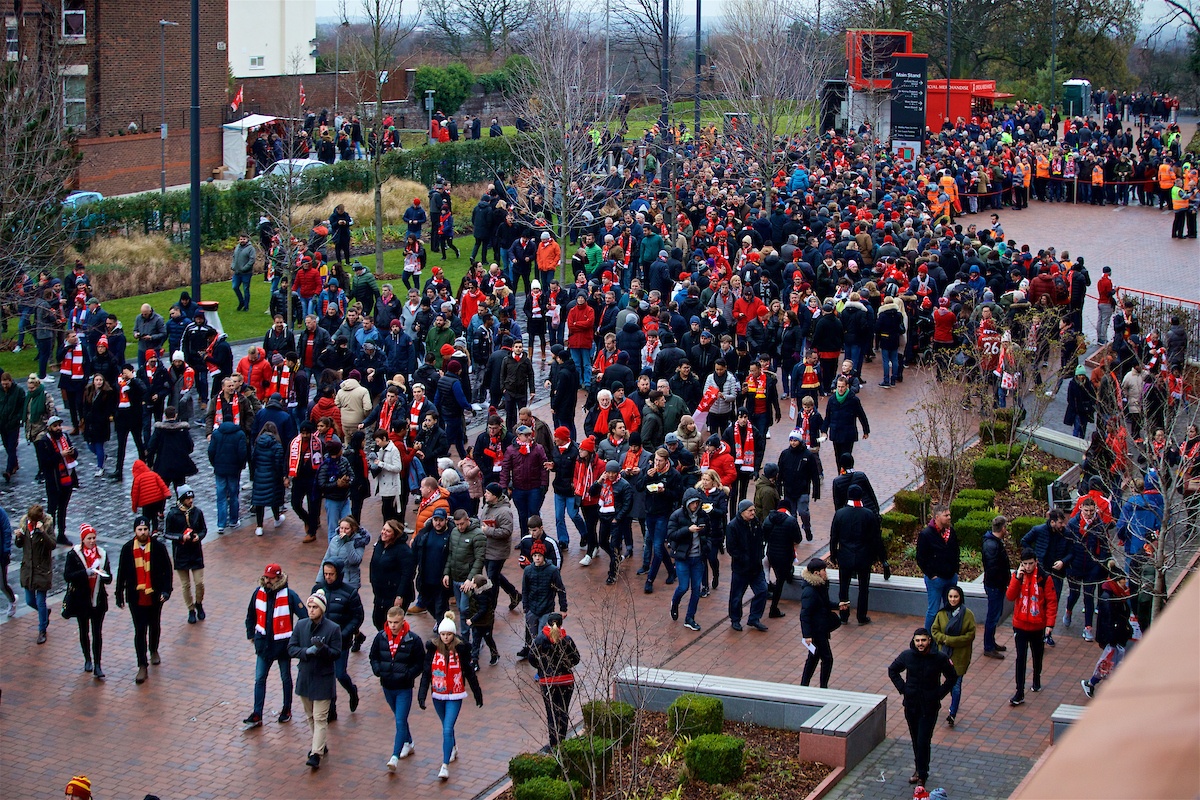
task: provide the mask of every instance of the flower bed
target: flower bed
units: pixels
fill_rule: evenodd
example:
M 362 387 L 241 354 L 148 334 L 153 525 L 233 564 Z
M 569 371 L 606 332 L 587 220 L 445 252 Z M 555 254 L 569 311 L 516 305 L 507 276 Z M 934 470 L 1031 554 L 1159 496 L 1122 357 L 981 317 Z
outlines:
M 1011 521 L 1018 518 L 1044 518 L 1047 510 L 1045 484 L 1047 474 L 1060 475 L 1070 469 L 1072 462 L 1050 455 L 1031 444 L 1012 454 L 1020 458 L 1005 487 L 996 491 L 993 503 L 982 505 L 969 496 L 976 487 L 974 476 L 969 472 L 961 478 L 951 509 L 960 515 L 954 525 L 963 527 L 960 540 L 966 539 L 961 552 L 960 582 L 970 582 L 982 574 L 982 563 L 977 543 L 993 515 L 993 508 L 1010 519 L 1010 529 L 1014 534 L 1006 543 L 1011 563 L 1016 564 L 1019 559 L 1019 536 L 1028 529 L 1012 525 Z M 915 534 L 907 535 L 894 532 L 884 540 L 893 574 L 910 577 L 923 577 L 915 559 Z M 896 511 L 906 512 L 918 505 L 926 490 L 923 485 L 912 492 L 899 493 Z M 966 463 L 973 464 L 978 460 L 999 455 L 994 446 L 978 443 L 966 450 Z M 930 493 L 929 508 L 941 503 L 942 499 L 934 488 Z M 917 520 L 918 530 L 928 522 L 928 516 Z M 883 527 L 889 526 L 886 514 Z
M 596 788 L 596 798 L 671 798 L 675 800 L 739 800 L 763 797 L 778 798 L 804 798 L 834 770 L 831 766 L 800 760 L 800 733 L 728 721 L 723 722 L 722 733 L 744 741 L 744 765 L 741 777 L 728 784 L 708 784 L 691 775 L 686 767 L 688 738 L 674 736 L 667 713 L 640 711 L 636 731 L 630 742 L 613 750 L 604 789 Z M 515 790 L 511 786 L 499 796 L 500 800 L 515 800 Z M 592 797 L 590 790 L 586 788 L 577 798 Z

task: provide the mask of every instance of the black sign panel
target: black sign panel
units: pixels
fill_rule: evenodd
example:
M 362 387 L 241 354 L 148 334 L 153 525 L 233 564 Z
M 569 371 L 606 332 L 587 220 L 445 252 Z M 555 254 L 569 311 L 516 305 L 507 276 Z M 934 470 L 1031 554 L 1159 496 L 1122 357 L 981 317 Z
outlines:
M 895 55 L 892 77 L 891 106 L 891 139 L 896 140 L 923 141 L 926 123 L 927 81 L 927 58 L 908 55 Z

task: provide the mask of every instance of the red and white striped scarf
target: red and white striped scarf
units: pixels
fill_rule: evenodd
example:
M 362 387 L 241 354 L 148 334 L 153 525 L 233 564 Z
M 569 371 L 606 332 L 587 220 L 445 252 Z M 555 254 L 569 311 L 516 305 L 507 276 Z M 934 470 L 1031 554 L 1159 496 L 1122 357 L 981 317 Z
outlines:
M 119 399 L 118 408 L 130 408 L 131 404 L 128 391 L 129 381 L 123 377 L 118 379 Z
M 585 460 L 581 456 L 576 462 L 573 479 L 573 488 L 576 496 L 582 498 L 582 502 L 590 505 L 591 498 L 588 491 L 595 481 L 595 470 L 597 461 L 595 457 Z
M 278 393 L 284 399 L 290 403 L 294 402 L 291 392 L 291 368 L 286 362 L 274 371 L 271 382 L 270 390 L 267 394 Z
M 271 614 L 271 631 L 274 641 L 289 639 L 292 633 L 292 618 L 288 592 L 285 587 L 276 593 Z M 267 605 L 268 597 L 265 589 L 261 587 L 256 591 L 254 604 L 256 619 L 255 632 L 262 635 L 267 635 Z
M 63 361 L 61 368 L 67 375 L 69 379 L 81 379 L 84 377 L 83 370 L 83 356 L 84 356 L 82 344 L 77 342 Z
M 733 435 L 735 450 L 735 460 L 739 462 L 739 467 L 741 471 L 753 472 L 755 459 L 755 447 L 753 426 L 747 424 L 744 429 L 740 425 L 735 425 Z M 742 430 L 746 431 L 743 436 Z
M 615 513 L 615 502 L 613 488 L 614 481 L 608 480 L 607 477 L 600 481 L 601 489 L 599 503 L 599 511 L 602 513 Z
M 386 431 L 391 431 L 391 421 L 396 405 L 395 400 L 389 395 L 388 399 L 385 399 L 380 408 L 379 422 L 378 427 Z
M 225 418 L 225 406 L 228 404 L 232 422 L 236 425 L 240 425 L 240 399 L 239 395 L 235 393 L 232 400 L 227 401 L 223 394 L 218 395 L 215 403 L 214 426 L 214 430 L 221 425 Z
M 390 625 L 385 625 L 384 630 L 386 636 L 390 654 L 394 657 L 402 640 L 410 632 L 410 624 L 404 620 L 398 633 L 393 634 Z
M 415 401 L 410 405 L 409 420 L 409 427 L 411 431 L 415 433 L 419 426 L 421 414 L 422 402 Z

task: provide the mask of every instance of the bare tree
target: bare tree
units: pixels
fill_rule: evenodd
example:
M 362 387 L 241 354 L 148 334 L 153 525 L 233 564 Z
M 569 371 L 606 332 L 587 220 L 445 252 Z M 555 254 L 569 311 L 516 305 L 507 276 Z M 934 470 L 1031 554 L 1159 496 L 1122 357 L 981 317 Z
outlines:
M 714 37 L 717 85 L 728 109 L 742 116 L 736 118 L 736 130 L 728 131 L 757 163 L 764 179 L 764 189 L 774 195 L 770 176 L 790 162 L 816 137 L 818 91 L 832 64 L 832 53 L 827 44 L 814 35 L 807 22 L 796 17 L 790 5 L 781 0 L 730 0 L 725 6 L 719 38 Z
M 547 204 L 555 210 L 558 224 L 557 235 L 565 251 L 567 233 L 582 226 L 589 200 L 596 192 L 601 161 L 599 140 L 617 111 L 604 97 L 604 68 L 601 60 L 584 45 L 584 37 L 570 0 L 549 0 L 532 13 L 521 40 L 522 52 L 529 60 L 529 68 L 516 75 L 507 101 L 512 114 L 526 123 L 524 135 L 505 137 L 516 159 L 525 169 L 525 179 L 543 187 Z
M 383 120 L 383 106 L 382 89 L 389 73 L 394 72 L 399 65 L 399 48 L 413 31 L 419 19 L 419 13 L 406 21 L 402 14 L 404 0 L 361 0 L 361 14 L 367 25 L 367 39 L 358 43 L 356 62 L 375 79 L 373 127 L 377 131 Z M 377 152 L 371 159 L 374 197 L 375 258 L 375 274 L 382 277 L 384 267 L 383 246 L 384 242 L 382 200 L 382 185 L 384 177 L 381 171 L 381 161 Z
M 430 0 L 423 7 L 436 39 L 455 58 L 477 54 L 489 60 L 498 53 L 510 52 L 510 37 L 524 26 L 530 10 L 530 3 L 525 0 Z
M 76 80 L 86 85 L 86 78 L 63 77 L 61 70 L 58 4 L 42 1 L 39 13 L 17 14 L 18 59 L 0 62 L 0 162 L 4 169 L 4 179 L 0 183 L 0 301 L 10 302 L 19 270 L 35 271 L 51 263 L 73 232 L 73 226 L 63 223 L 62 201 L 82 159 L 74 148 L 76 132 L 86 129 L 97 109 L 88 109 L 84 103 L 66 102 L 65 83 Z
M 611 41 L 632 55 L 632 66 L 636 82 L 648 96 L 661 96 L 661 68 L 664 42 L 662 7 L 661 0 L 619 0 L 610 5 Z M 692 49 L 683 45 L 683 3 L 676 2 L 668 8 L 668 52 L 671 62 L 673 80 L 667 90 L 673 95 L 681 88 L 691 88 L 694 79 L 690 70 L 680 69 L 682 55 L 690 64 Z

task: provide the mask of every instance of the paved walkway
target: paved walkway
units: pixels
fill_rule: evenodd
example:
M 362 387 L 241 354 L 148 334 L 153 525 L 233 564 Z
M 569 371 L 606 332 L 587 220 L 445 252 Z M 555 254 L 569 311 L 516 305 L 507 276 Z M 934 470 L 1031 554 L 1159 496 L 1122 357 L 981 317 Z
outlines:
M 944 787 L 953 800 L 990 800 L 1009 796 L 1036 760 L 1020 756 L 980 752 L 959 746 L 935 746 L 933 752 L 934 762 L 928 788 Z M 826 795 L 826 800 L 872 800 L 883 797 L 901 798 L 911 795 L 911 788 L 907 781 L 912 769 L 912 752 L 909 742 L 893 738 L 887 740 L 874 750 Z
M 0 723 L 6 734 L 0 764 L 6 796 L 31 797 L 57 793 L 73 773 L 90 774 L 100 797 L 138 797 L 150 792 L 166 797 L 356 797 L 471 798 L 502 776 L 509 756 L 544 744 L 539 700 L 529 667 L 513 660 L 520 643 L 520 616 L 500 610 L 495 634 L 503 656 L 499 665 L 483 668 L 484 708 L 466 707 L 457 729 L 461 755 L 447 784 L 437 782 L 439 727 L 433 711 L 412 711 L 417 751 L 394 777 L 383 770 L 392 733 L 392 720 L 363 653 L 350 656 L 350 672 L 363 690 L 363 704 L 355 715 L 344 706 L 330 737 L 331 756 L 315 775 L 303 765 L 309 737 L 303 719 L 242 733 L 240 721 L 250 710 L 254 659 L 243 628 L 246 607 L 264 563 L 279 560 L 302 595 L 311 587 L 324 547 L 301 544 L 302 528 L 291 515 L 281 530 L 256 539 L 250 525 L 206 544 L 209 620 L 190 627 L 177 597 L 164 612 L 163 662 L 145 686 L 135 687 L 130 618 L 115 608 L 106 620 L 106 683 L 98 685 L 82 671 L 74 626 L 54 613 L 46 646 L 34 645 L 35 623 L 23 605 L 17 619 L 0 624 L 3 647 Z M 626 660 L 703 672 L 795 682 L 803 660 L 795 603 L 767 634 L 730 632 L 726 620 L 726 580 L 699 608 L 700 635 L 669 621 L 665 588 L 648 597 L 630 565 L 616 586 L 605 588 L 603 565 L 580 568 L 574 546 L 564 572 L 572 604 L 567 626 L 584 650 L 582 700 L 603 694 L 605 665 Z M 978 660 L 968 675 L 957 729 L 938 728 L 934 741 L 932 784 L 946 786 L 954 798 L 984 796 L 991 768 L 1017 776 L 1049 744 L 1049 716 L 1059 702 L 1084 702 L 1077 679 L 1089 673 L 1098 650 L 1079 639 L 1077 626 L 1047 655 L 1044 692 L 1011 710 L 1012 661 Z M 1135 276 L 1151 285 L 1196 274 L 1193 245 L 1170 242 L 1157 211 L 1037 207 L 1004 217 L 1009 235 L 1037 247 L 1079 237 L 1068 249 L 1095 265 L 1112 264 L 1119 282 Z M 882 391 L 877 363 L 867 366 L 863 396 L 874 434 L 854 450 L 882 499 L 912 479 L 906 418 L 924 383 L 916 373 L 896 390 Z M 834 688 L 888 693 L 886 664 L 908 641 L 917 619 L 876 613 L 871 627 L 848 626 L 835 634 Z M 90 480 L 86 472 L 69 520 L 74 531 L 84 518 L 95 523 L 112 554 L 129 533 L 128 485 Z M 907 734 L 897 701 L 889 703 L 888 735 L 893 739 L 870 758 L 887 776 L 886 790 L 859 788 L 869 779 L 854 775 L 845 797 L 907 797 Z M 0 489 L 0 502 L 12 512 L 42 497 L 33 483 L 31 452 L 16 483 Z M 827 497 L 813 506 L 817 541 L 803 545 L 804 556 L 825 545 L 832 506 Z M 196 476 L 199 504 L 212 514 L 211 476 Z M 277 678 L 268 683 L 267 718 L 273 720 L 281 705 Z M 767 451 L 773 454 L 786 445 L 787 419 L 775 427 Z M 365 524 L 378 531 L 379 506 L 368 503 Z M 428 636 L 433 621 L 417 617 L 415 630 Z M 824 454 L 827 481 L 835 472 L 829 451 Z M 1144 260 L 1145 243 L 1163 240 Z

